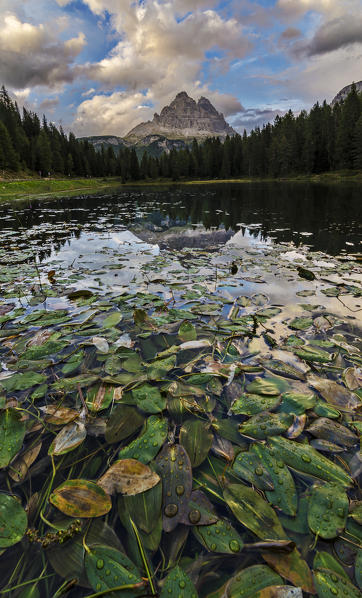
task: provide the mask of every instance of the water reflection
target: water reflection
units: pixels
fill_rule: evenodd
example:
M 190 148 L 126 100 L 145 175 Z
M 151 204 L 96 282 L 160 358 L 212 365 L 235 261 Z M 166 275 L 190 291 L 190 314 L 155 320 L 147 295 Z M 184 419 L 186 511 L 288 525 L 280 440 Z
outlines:
M 185 247 L 207 247 L 224 244 L 237 232 L 237 239 L 293 243 L 296 247 L 303 245 L 334 255 L 346 252 L 357 252 L 360 246 L 359 227 L 361 212 L 360 188 L 356 185 L 291 184 L 265 183 L 259 184 L 223 184 L 217 185 L 123 190 L 115 194 L 89 197 L 84 196 L 54 200 L 45 200 L 7 203 L 0 206 L 0 245 L 10 251 L 15 247 L 26 250 L 31 246 L 40 260 L 44 260 L 62 248 L 66 249 L 72 239 L 79 240 L 92 233 L 98 235 L 111 231 L 115 233 L 129 229 L 147 242 L 164 244 L 177 249 Z

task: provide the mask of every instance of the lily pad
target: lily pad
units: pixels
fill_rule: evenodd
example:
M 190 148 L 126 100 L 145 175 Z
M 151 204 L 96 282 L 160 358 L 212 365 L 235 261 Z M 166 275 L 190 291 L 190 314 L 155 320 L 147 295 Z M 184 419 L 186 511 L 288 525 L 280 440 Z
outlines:
M 26 513 L 18 500 L 12 496 L 5 494 L 0 494 L 0 549 L 6 548 L 15 544 L 21 540 L 25 533 L 27 528 L 27 517 Z

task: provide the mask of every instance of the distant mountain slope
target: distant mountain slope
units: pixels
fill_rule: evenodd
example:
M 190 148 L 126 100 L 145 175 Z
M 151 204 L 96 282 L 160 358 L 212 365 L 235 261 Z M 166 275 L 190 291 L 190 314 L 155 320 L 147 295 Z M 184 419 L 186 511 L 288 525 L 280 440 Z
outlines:
M 93 136 L 78 138 L 81 141 L 87 141 L 93 145 L 97 151 L 100 151 L 102 146 L 106 149 L 111 146 L 116 154 L 121 149 L 129 145 L 125 142 L 123 138 L 115 136 L 109 135 L 105 135 L 101 136 Z
M 346 86 L 341 90 L 338 93 L 333 99 L 331 103 L 333 107 L 337 102 L 338 102 L 345 99 L 347 97 L 351 90 L 352 86 L 352 84 Z M 360 82 L 355 83 L 357 91 L 360 93 L 362 92 L 362 81 L 358 81 Z
M 184 91 L 178 93 L 169 106 L 164 107 L 159 116 L 156 112 L 152 121 L 141 123 L 132 129 L 124 138 L 128 141 L 133 142 L 150 135 L 160 135 L 170 139 L 191 139 L 195 137 L 199 139 L 214 136 L 224 137 L 235 134 L 234 130 L 225 120 L 223 115 L 217 111 L 207 98 L 201 97 L 197 102 L 193 99 Z

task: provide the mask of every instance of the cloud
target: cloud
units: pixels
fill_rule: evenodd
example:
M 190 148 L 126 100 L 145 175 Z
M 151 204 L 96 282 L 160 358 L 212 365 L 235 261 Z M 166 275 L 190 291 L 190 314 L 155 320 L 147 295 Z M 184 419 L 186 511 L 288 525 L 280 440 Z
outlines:
M 84 97 L 91 95 L 96 91 L 94 88 L 90 88 L 90 89 L 82 93 L 81 96 Z
M 311 40 L 305 40 L 300 43 L 296 43 L 293 50 L 296 55 L 305 54 L 308 56 L 313 56 L 335 51 L 340 48 L 351 46 L 353 44 L 362 43 L 362 16 L 352 15 L 346 15 L 344 16 L 327 22 L 321 25 Z
M 147 99 L 141 92 L 130 93 L 122 92 L 115 92 L 110 95 L 99 94 L 90 99 L 83 102 L 78 106 L 77 113 L 74 123 L 74 129 L 78 136 L 104 134 L 123 135 L 136 125 L 142 120 L 147 120 L 152 117 L 152 111 L 149 106 L 143 105 Z
M 240 111 L 242 105 L 234 96 L 210 90 L 209 86 L 201 82 L 202 67 L 206 63 L 211 71 L 215 68 L 228 70 L 233 60 L 243 58 L 252 47 L 240 22 L 234 18 L 225 18 L 210 7 L 216 3 L 204 0 L 197 1 L 179 0 L 172 2 L 146 0 L 142 5 L 128 0 L 84 0 L 94 13 L 101 16 L 106 12 L 110 15 L 112 26 L 120 38 L 106 57 L 95 63 L 88 63 L 82 67 L 82 75 L 98 83 L 105 93 L 121 87 L 122 92 L 109 95 L 103 93 L 93 98 L 93 107 L 102 103 L 106 106 L 105 114 L 92 113 L 91 105 L 86 101 L 79 106 L 74 126 L 83 130 L 86 116 L 93 131 L 101 131 L 103 126 L 112 133 L 124 134 L 130 130 L 134 124 L 139 124 L 142 111 L 138 106 L 146 101 L 148 105 L 144 111 L 145 118 L 151 119 L 154 113 L 170 102 L 182 88 L 192 97 L 207 96 L 226 116 Z M 132 115 L 129 119 L 121 107 L 127 104 Z M 120 108 L 115 106 L 120 101 Z M 140 92 L 143 100 L 139 99 Z
M 57 97 L 53 98 L 48 98 L 42 101 L 39 106 L 39 109 L 47 113 L 54 113 L 56 107 L 57 107 L 59 103 L 59 99 L 60 98 Z
M 110 95 L 99 94 L 90 99 L 84 101 L 78 106 L 73 128 L 78 136 L 109 134 L 124 136 L 133 128 L 141 122 L 152 120 L 156 108 L 152 104 L 151 91 L 145 94 L 138 92 L 115 92 Z M 244 109 L 240 102 L 231 95 L 214 92 L 209 92 L 208 97 L 215 106 L 227 116 L 238 113 Z M 196 94 L 192 94 L 197 98 L 204 94 L 201 86 Z M 157 112 L 166 104 L 160 101 L 157 105 Z M 169 100 L 174 99 L 174 92 Z
M 236 118 L 231 121 L 232 126 L 240 133 L 243 133 L 244 129 L 248 132 L 258 127 L 262 128 L 264 124 L 275 121 L 274 120 L 277 115 L 281 116 L 285 112 L 279 109 L 261 108 L 249 108 L 239 114 Z
M 51 87 L 74 80 L 75 74 L 72 64 L 74 60 L 81 51 L 86 43 L 84 34 L 80 32 L 78 36 L 63 42 L 57 40 L 55 31 L 43 24 L 35 25 L 28 22 L 23 22 L 14 14 L 9 12 L 0 16 L 0 78 L 3 83 L 16 89 L 23 89 L 30 86 L 45 85 Z
M 288 28 L 284 30 L 280 36 L 281 41 L 282 40 L 286 40 L 288 41 L 297 38 L 301 36 L 301 32 L 300 29 L 293 27 L 288 27 Z

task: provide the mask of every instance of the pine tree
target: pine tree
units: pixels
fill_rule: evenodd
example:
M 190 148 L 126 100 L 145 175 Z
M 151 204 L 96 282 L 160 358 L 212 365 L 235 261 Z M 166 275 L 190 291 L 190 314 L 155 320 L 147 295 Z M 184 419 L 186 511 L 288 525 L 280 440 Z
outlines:
M 19 158 L 14 148 L 9 134 L 7 129 L 5 125 L 0 121 L 0 168 L 5 169 L 9 169 L 15 171 L 19 170 Z
M 361 115 L 356 123 L 353 135 L 352 144 L 352 154 L 353 168 L 362 170 L 362 113 Z

